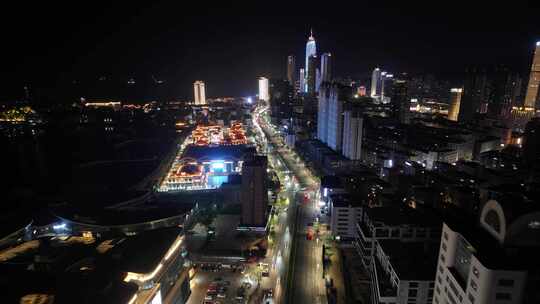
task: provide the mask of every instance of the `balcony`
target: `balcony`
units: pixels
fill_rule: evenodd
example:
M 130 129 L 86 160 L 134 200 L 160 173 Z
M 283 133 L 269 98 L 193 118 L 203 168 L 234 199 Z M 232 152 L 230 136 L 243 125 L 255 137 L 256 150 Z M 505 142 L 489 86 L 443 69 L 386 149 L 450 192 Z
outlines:
M 372 235 L 372 230 L 363 222 L 358 222 L 357 225 L 357 232 L 359 237 L 365 242 L 371 241 Z
M 374 257 L 372 265 L 372 280 L 375 292 L 372 296 L 373 298 L 378 300 L 378 303 L 386 303 L 391 302 L 395 303 L 397 300 L 397 287 L 392 284 L 389 276 L 382 268 L 378 260 Z

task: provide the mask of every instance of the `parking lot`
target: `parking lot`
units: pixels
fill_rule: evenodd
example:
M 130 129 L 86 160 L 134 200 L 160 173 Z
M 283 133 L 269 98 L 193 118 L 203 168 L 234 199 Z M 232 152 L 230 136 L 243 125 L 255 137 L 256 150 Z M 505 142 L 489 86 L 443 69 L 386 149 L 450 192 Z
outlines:
M 192 281 L 192 293 L 187 303 L 190 304 L 199 304 L 204 303 L 208 304 L 243 303 L 248 303 L 249 298 L 257 288 L 257 281 L 249 273 L 243 272 L 239 269 L 233 272 L 231 269 L 207 269 L 204 267 L 198 267 L 195 275 Z M 238 295 L 243 294 L 243 296 Z

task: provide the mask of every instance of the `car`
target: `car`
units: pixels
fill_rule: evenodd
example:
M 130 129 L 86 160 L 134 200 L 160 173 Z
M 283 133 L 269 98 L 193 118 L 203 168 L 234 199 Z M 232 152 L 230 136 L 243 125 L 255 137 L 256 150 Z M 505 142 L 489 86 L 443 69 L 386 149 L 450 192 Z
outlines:
M 221 277 L 217 277 L 215 278 L 214 278 L 213 282 L 218 282 L 223 281 L 223 278 Z
M 210 295 L 207 294 L 207 296 L 206 294 L 204 300 L 211 301 L 214 299 L 214 296 Z
M 229 281 L 224 281 L 221 283 L 225 286 L 230 286 L 231 282 Z
M 218 293 L 217 296 L 218 298 L 222 298 L 223 299 L 227 297 L 226 293 Z

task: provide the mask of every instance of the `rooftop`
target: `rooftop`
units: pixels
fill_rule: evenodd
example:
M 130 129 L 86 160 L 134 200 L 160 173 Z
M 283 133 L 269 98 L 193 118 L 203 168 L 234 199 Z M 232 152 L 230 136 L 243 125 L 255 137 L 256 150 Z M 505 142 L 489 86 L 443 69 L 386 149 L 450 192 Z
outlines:
M 106 226 L 131 225 L 135 224 L 151 222 L 186 214 L 194 207 L 194 203 L 178 203 L 175 205 L 169 204 L 165 206 L 164 204 L 156 205 L 146 205 L 138 208 L 122 209 L 111 209 L 95 208 L 91 206 L 83 207 L 60 206 L 53 209 L 52 213 L 63 219 L 69 220 L 74 222 L 91 225 Z
M 251 156 L 246 160 L 244 162 L 244 166 L 264 166 L 267 164 L 268 160 L 266 156 L 254 155 L 255 156 Z
M 384 252 L 389 258 L 391 264 L 400 280 L 429 281 L 433 281 L 436 270 L 439 247 L 439 242 L 403 242 L 399 240 L 381 239 L 378 242 Z
M 125 272 L 148 273 L 153 271 L 166 255 L 182 232 L 181 228 L 174 227 L 141 233 L 137 236 L 108 239 L 103 239 L 76 237 L 61 237 L 43 238 L 20 244 L 14 254 L 9 253 L 12 249 L 1 251 L 0 256 L 4 258 L 0 264 L 0 271 L 10 280 L 0 280 L 0 286 L 4 291 L 0 296 L 0 302 L 5 303 L 19 303 L 22 297 L 35 294 L 47 295 L 54 297 L 54 303 L 127 303 L 138 290 L 137 284 L 124 282 Z
M 341 194 L 334 194 L 330 195 L 330 199 L 334 208 L 358 207 L 362 207 L 362 203 L 360 199 L 356 196 L 355 196 L 348 194 L 345 193 Z
M 130 237 L 119 243 L 111 249 L 110 253 L 118 263 L 120 269 L 126 272 L 144 273 L 148 273 L 154 270 L 158 265 L 174 242 L 183 230 L 177 227 L 163 229 L 150 231 Z
M 342 188 L 343 186 L 340 177 L 332 175 L 326 175 L 321 178 L 321 187 L 326 188 Z
M 437 228 L 442 228 L 442 220 L 427 211 L 417 209 L 413 209 L 405 206 L 391 206 L 387 206 L 371 208 L 367 208 L 366 212 L 369 218 L 373 222 L 381 222 L 389 226 L 398 226 L 402 225 L 419 226 Z
M 184 158 L 192 158 L 197 160 L 204 159 L 212 160 L 233 159 L 242 159 L 244 155 L 248 152 L 249 148 L 247 145 L 220 146 L 204 146 L 188 145 L 182 156 Z

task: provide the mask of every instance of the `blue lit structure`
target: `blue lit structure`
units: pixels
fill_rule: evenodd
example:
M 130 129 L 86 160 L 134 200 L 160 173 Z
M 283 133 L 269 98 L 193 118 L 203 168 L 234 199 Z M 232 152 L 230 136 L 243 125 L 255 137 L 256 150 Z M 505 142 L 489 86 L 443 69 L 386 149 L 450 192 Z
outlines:
M 310 34 L 310 36 L 306 45 L 305 69 L 304 76 L 304 77 L 308 77 L 306 76 L 309 75 L 309 57 L 312 56 L 316 57 L 317 52 L 316 49 L 316 42 L 311 29 Z M 307 81 L 304 81 L 304 86 L 302 91 L 307 92 Z

